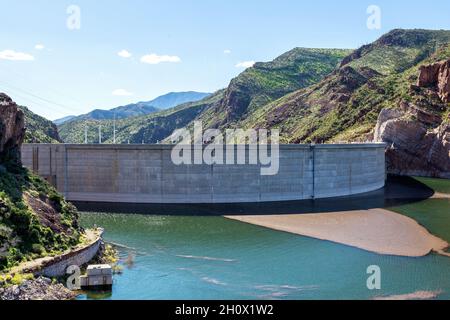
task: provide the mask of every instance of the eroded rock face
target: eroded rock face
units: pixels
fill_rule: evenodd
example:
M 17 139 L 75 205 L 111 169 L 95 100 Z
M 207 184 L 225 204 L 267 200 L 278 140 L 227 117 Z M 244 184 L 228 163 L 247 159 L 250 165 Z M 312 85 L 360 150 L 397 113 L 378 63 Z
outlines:
M 20 165 L 20 148 L 25 135 L 25 122 L 23 113 L 12 100 L 10 97 L 3 93 L 0 93 L 0 164 L 5 165 Z
M 427 87 L 436 90 L 440 98 L 444 102 L 450 102 L 450 60 L 440 62 L 433 64 L 420 67 L 420 72 L 418 81 L 417 85 L 420 87 Z
M 435 87 L 436 85 L 440 67 L 440 63 L 437 63 L 429 65 L 421 66 L 420 69 L 419 77 L 417 85 L 420 87 Z
M 439 123 L 435 123 L 440 119 L 430 117 L 427 112 L 409 104 L 403 103 L 401 108 L 391 109 L 385 109 L 380 113 L 375 131 L 375 141 L 380 142 L 384 142 L 388 144 L 386 155 L 387 159 L 388 172 L 394 174 L 427 176 L 445 178 L 450 178 L 450 119 L 445 119 Z M 434 129 L 430 129 L 430 122 L 434 125 Z
M 438 77 L 438 93 L 441 99 L 445 102 L 450 102 L 450 60 L 448 60 L 441 65 Z
M 450 116 L 444 119 L 437 113 L 431 112 L 434 106 L 430 105 L 421 107 L 412 103 L 402 102 L 398 108 L 382 110 L 379 116 L 374 138 L 377 142 L 384 142 L 388 144 L 387 155 L 388 172 L 395 174 L 408 175 L 416 175 L 446 178 L 450 178 Z M 445 103 L 450 102 L 450 60 L 421 66 L 417 85 L 412 89 L 428 88 L 427 94 L 431 97 L 433 96 Z

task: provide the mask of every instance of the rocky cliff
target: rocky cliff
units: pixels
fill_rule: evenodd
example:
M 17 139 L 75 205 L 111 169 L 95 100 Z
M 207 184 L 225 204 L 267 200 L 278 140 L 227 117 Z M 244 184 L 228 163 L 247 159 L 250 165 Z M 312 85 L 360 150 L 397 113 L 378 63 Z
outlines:
M 0 92 L 0 164 L 10 167 L 16 165 L 20 165 L 20 148 L 25 136 L 25 125 L 24 114 L 12 100 L 10 97 Z
M 402 101 L 397 109 L 383 109 L 379 115 L 374 137 L 376 141 L 382 141 L 388 143 L 387 158 L 389 172 L 397 174 L 412 175 L 420 175 L 446 178 L 450 178 L 450 113 L 440 115 L 438 110 L 444 106 L 431 102 L 438 100 L 448 104 L 450 96 L 450 60 L 446 60 L 435 63 L 420 66 L 417 84 L 410 87 L 412 94 L 419 95 L 423 98 L 415 103 Z
M 83 232 L 78 223 L 78 213 L 73 206 L 65 201 L 63 197 L 52 187 L 40 178 L 29 172 L 22 167 L 20 159 L 20 148 L 25 136 L 25 123 L 24 114 L 12 100 L 6 94 L 0 94 L 0 272 L 7 270 L 16 265 L 20 262 L 52 254 L 57 254 L 77 245 L 80 241 Z
M 450 178 L 450 117 L 444 121 L 436 116 L 407 103 L 403 103 L 401 108 L 393 109 L 385 109 L 380 113 L 377 125 L 375 131 L 375 141 L 384 142 L 388 144 L 387 153 L 387 168 L 389 173 L 404 175 L 430 176 L 444 178 Z

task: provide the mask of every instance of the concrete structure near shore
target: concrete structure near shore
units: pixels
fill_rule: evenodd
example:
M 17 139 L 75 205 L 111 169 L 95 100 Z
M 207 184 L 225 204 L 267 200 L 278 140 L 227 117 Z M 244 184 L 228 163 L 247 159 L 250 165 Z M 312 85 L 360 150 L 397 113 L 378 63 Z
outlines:
M 87 274 L 80 277 L 81 288 L 104 287 L 112 287 L 113 283 L 113 277 L 112 266 L 105 264 L 101 265 L 92 265 L 88 266 L 87 270 Z
M 71 201 L 90 202 L 155 204 L 176 203 L 182 204 L 193 203 L 203 204 L 212 203 L 242 203 L 302 200 L 352 195 L 373 191 L 384 187 L 386 174 L 385 165 L 385 144 L 297 145 L 280 145 L 278 174 L 271 176 L 264 176 L 260 174 L 261 165 L 205 165 L 175 165 L 171 159 L 172 145 L 76 145 L 54 144 L 24 144 L 22 148 L 22 161 L 25 166 L 44 177 Z

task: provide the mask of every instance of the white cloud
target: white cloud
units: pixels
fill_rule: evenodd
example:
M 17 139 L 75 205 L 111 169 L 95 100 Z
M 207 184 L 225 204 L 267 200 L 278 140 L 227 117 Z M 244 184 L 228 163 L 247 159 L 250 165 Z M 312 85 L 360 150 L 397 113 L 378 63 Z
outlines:
M 18 52 L 17 52 L 13 50 L 5 50 L 0 52 L 0 59 L 15 61 L 33 61 L 34 59 L 35 58 L 31 55 L 26 53 Z
M 254 66 L 255 62 L 256 61 L 243 61 L 245 62 L 240 62 L 237 64 L 236 65 L 237 68 L 249 68 Z
M 229 49 L 225 49 L 227 50 L 224 50 L 224 54 L 230 54 L 233 52 Z
M 133 55 L 128 51 L 126 50 L 122 50 L 118 52 L 118 56 L 122 57 L 123 58 L 129 58 Z
M 153 53 L 153 54 L 146 55 L 142 56 L 141 61 L 142 63 L 151 64 L 157 64 L 165 62 L 173 63 L 177 63 L 181 62 L 181 59 L 177 56 L 162 55 L 158 55 Z
M 124 89 L 117 89 L 112 92 L 112 94 L 115 96 L 131 96 L 134 94 Z
M 41 50 L 45 49 L 45 46 L 42 44 L 36 44 L 35 47 L 36 50 Z

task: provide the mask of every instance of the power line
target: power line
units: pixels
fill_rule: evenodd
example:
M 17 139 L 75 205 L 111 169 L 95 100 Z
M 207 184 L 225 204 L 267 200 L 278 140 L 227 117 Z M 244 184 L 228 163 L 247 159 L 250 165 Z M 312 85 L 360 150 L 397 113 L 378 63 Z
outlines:
M 23 100 L 28 101 L 27 105 L 31 105 L 40 107 L 43 109 L 47 108 L 39 102 L 35 102 L 37 101 L 33 99 L 18 93 L 14 92 L 12 92 L 16 90 L 11 90 L 11 93 L 9 93 L 14 99 L 12 100 L 16 100 L 15 99 L 14 97 L 18 97 Z M 53 110 L 56 111 L 56 109 Z
M 0 64 L 0 69 L 6 70 L 8 72 L 4 72 L 10 76 L 12 75 L 23 80 L 22 82 L 28 83 L 32 82 L 29 77 L 19 74 L 16 72 L 5 66 Z M 49 87 L 45 86 L 45 89 L 48 91 L 65 98 L 82 105 L 85 103 L 71 96 L 66 95 L 68 94 L 63 94 L 60 92 L 55 91 L 54 88 Z M 39 84 L 42 86 L 42 83 Z
M 37 99 L 32 98 L 28 96 L 22 94 L 13 89 L 8 88 L 8 94 L 14 99 L 12 100 L 16 100 L 17 97 L 27 102 L 22 104 L 30 109 L 34 107 L 38 107 L 44 110 L 49 110 L 60 113 L 62 109 L 53 107 L 52 106 L 47 104 L 43 104 L 42 102 L 37 101 Z
M 63 108 L 64 110 L 65 111 L 69 110 L 72 111 L 76 111 L 70 107 L 64 105 L 54 101 L 44 98 L 33 93 L 14 86 L 8 83 L 4 82 L 4 80 L 0 80 L 0 84 L 9 88 L 16 91 L 21 92 L 21 93 L 32 97 L 48 104 L 54 105 L 61 109 L 53 109 L 55 111 L 61 112 Z

